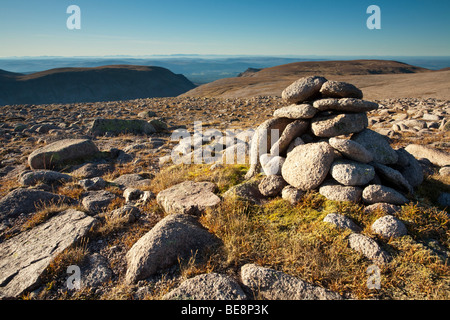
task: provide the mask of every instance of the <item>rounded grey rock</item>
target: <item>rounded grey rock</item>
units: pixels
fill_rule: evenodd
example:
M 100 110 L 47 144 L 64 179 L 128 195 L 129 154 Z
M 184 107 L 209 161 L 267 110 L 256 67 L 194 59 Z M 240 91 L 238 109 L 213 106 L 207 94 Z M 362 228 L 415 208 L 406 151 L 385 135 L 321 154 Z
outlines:
M 399 237 L 403 236 L 407 234 L 407 230 L 405 225 L 401 221 L 394 217 L 390 215 L 385 216 L 378 219 L 373 223 L 371 227 L 372 231 L 386 238 L 394 237 Z
M 391 188 L 381 185 L 368 185 L 363 191 L 362 197 L 364 202 L 368 204 L 380 203 L 380 202 L 393 204 L 396 205 L 402 205 L 408 202 L 407 198 L 397 191 Z
M 368 183 L 374 178 L 375 174 L 375 170 L 372 166 L 354 161 L 348 160 L 336 160 L 331 166 L 330 173 L 335 180 L 340 183 L 347 186 L 360 186 L 364 185 Z
M 304 191 L 315 189 L 323 182 L 329 171 L 331 165 L 334 159 L 334 149 L 326 142 L 320 142 L 318 143 L 312 143 L 298 146 L 295 148 L 288 154 L 281 171 L 282 175 L 286 182 L 295 187 Z
M 338 81 L 333 81 L 329 80 L 323 84 L 320 91 L 323 96 L 329 97 L 346 98 L 344 97 L 351 98 L 355 98 L 362 99 L 363 95 L 362 91 L 355 86 L 349 83 Z
M 298 103 L 309 100 L 313 98 L 319 94 L 322 86 L 327 80 L 325 78 L 317 76 L 310 76 L 299 79 L 287 87 L 282 93 L 282 98 L 289 103 Z

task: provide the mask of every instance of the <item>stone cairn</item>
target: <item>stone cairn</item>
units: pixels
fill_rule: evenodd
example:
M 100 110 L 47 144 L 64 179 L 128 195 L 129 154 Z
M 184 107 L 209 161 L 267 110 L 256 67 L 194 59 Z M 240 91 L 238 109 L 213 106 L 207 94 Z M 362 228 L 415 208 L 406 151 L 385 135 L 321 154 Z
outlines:
M 259 173 L 262 168 L 266 175 L 259 185 L 260 192 L 265 196 L 275 196 L 280 194 L 289 201 L 294 202 L 301 198 L 306 191 L 317 190 L 329 200 L 342 201 L 363 202 L 368 205 L 375 204 L 402 205 L 408 202 L 407 196 L 413 194 L 413 188 L 422 183 L 423 173 L 420 164 L 412 155 L 402 148 L 395 150 L 391 147 L 388 138 L 368 128 L 368 118 L 366 112 L 378 109 L 378 103 L 362 100 L 363 94 L 361 90 L 349 83 L 328 80 L 317 75 L 299 79 L 286 88 L 282 93 L 282 97 L 289 105 L 276 110 L 271 118 L 260 125 L 256 130 L 250 146 L 250 169 L 246 176 L 247 180 Z

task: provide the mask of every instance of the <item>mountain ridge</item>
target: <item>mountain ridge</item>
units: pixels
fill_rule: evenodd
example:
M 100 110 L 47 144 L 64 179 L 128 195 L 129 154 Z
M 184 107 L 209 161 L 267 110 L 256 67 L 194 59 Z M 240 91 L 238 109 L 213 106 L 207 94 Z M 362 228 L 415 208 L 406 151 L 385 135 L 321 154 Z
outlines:
M 36 104 L 59 103 L 92 102 L 160 97 L 174 97 L 196 87 L 196 86 L 183 75 L 175 74 L 166 68 L 150 66 L 120 65 L 109 65 L 100 67 L 84 68 L 56 68 L 29 74 L 16 73 L 0 70 L 0 105 L 11 104 Z
M 182 97 L 204 97 L 227 98 L 247 98 L 257 96 L 263 92 L 267 95 L 280 96 L 283 89 L 296 80 L 304 76 L 319 75 L 331 79 L 353 83 L 363 90 L 365 97 L 372 99 L 410 97 L 424 97 L 429 96 L 444 99 L 450 98 L 450 89 L 445 85 L 450 78 L 450 72 L 423 68 L 396 61 L 384 60 L 336 60 L 334 61 L 318 61 L 296 62 L 263 69 L 257 72 L 247 74 L 243 77 L 225 78 L 199 86 L 179 96 Z

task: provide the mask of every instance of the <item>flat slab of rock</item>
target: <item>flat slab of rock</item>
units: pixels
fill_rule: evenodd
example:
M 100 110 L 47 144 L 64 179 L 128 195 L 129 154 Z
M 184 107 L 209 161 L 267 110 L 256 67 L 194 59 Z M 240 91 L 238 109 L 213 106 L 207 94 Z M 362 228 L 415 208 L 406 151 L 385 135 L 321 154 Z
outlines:
M 0 243 L 0 298 L 13 297 L 17 297 L 27 290 L 31 290 L 39 284 L 39 278 L 54 257 L 86 235 L 97 220 L 79 211 L 69 209 L 30 230 L 23 232 L 12 238 Z
M 385 264 L 390 261 L 390 257 L 379 245 L 376 241 L 362 234 L 357 233 L 353 233 L 349 235 L 349 244 L 352 249 L 362 254 L 367 258 L 377 264 Z
M 281 118 L 300 119 L 309 119 L 313 117 L 319 111 L 311 105 L 309 104 L 292 104 L 292 105 L 280 108 L 280 109 L 275 110 L 273 116 L 277 118 Z
M 410 144 L 404 149 L 411 154 L 417 159 L 426 158 L 432 163 L 438 166 L 450 166 L 450 154 L 441 150 L 426 146 L 422 145 L 414 144 Z
M 362 91 L 355 86 L 349 83 L 338 81 L 333 81 L 329 80 L 323 84 L 321 88 L 320 92 L 324 97 L 339 98 L 355 98 L 362 99 L 363 95 Z
M 154 126 L 145 120 L 123 119 L 95 119 L 91 125 L 89 132 L 95 135 L 103 135 L 108 132 L 109 133 L 117 135 L 118 134 L 132 133 L 137 134 L 149 134 L 156 133 L 157 131 Z
M 341 135 L 346 135 L 348 134 L 361 132 L 363 130 L 368 127 L 368 119 L 366 113 L 357 113 L 353 114 L 341 114 L 314 118 L 311 122 L 311 129 L 314 134 L 318 137 L 333 137 Z
M 37 170 L 35 171 L 26 171 L 21 173 L 18 180 L 21 185 L 27 186 L 31 186 L 35 185 L 39 183 L 50 184 L 54 184 L 67 182 L 73 179 L 70 175 L 54 171 L 48 170 Z
M 313 106 L 320 111 L 325 111 L 332 110 L 342 112 L 349 112 L 364 113 L 369 111 L 378 109 L 379 105 L 377 103 L 358 99 L 351 98 L 347 98 L 337 99 L 330 98 L 326 99 L 316 100 L 313 104 Z
M 202 252 L 205 248 L 218 244 L 218 239 L 210 233 L 198 222 L 194 216 L 183 214 L 173 214 L 166 217 L 159 222 L 147 233 L 136 242 L 128 252 L 126 256 L 127 262 L 126 282 L 129 283 L 144 279 L 163 269 L 178 263 L 178 258 L 187 259 L 197 251 Z
M 294 277 L 282 272 L 252 264 L 246 264 L 241 269 L 241 276 L 243 284 L 251 290 L 255 296 L 270 300 L 341 300 L 342 298 L 339 294 L 309 283 L 298 278 Z
M 116 195 L 108 191 L 102 190 L 100 191 L 90 191 L 87 196 L 83 198 L 82 203 L 83 207 L 92 215 L 100 213 L 106 209 L 109 205 L 116 197 Z
M 34 151 L 28 156 L 28 163 L 32 169 L 49 169 L 55 166 L 57 166 L 66 162 L 74 161 L 94 156 L 99 152 L 97 147 L 90 139 L 65 139 L 50 144 Z
M 291 142 L 297 137 L 301 136 L 306 131 L 309 126 L 308 122 L 301 120 L 296 120 L 286 126 L 282 133 L 280 138 L 272 146 L 270 150 L 270 155 L 277 156 L 285 152 L 288 148 Z
M 209 273 L 200 275 L 182 282 L 180 286 L 166 294 L 163 298 L 165 300 L 246 300 L 247 296 L 237 282 L 229 276 L 215 273 Z
M 361 201 L 362 193 L 362 189 L 358 187 L 352 186 L 344 186 L 339 184 L 333 183 L 323 183 L 319 189 L 319 193 L 324 196 L 329 200 L 336 201 L 348 201 L 357 203 Z
M 387 203 L 397 205 L 402 205 L 408 202 L 408 199 L 400 193 L 394 189 L 381 185 L 368 185 L 363 191 L 362 198 L 364 202 L 368 204 L 383 203 Z
M 343 229 L 347 229 L 351 230 L 355 232 L 359 232 L 363 230 L 361 228 L 353 222 L 350 218 L 345 216 L 345 215 L 334 213 L 330 213 L 325 217 L 323 221 L 334 225 L 338 228 Z
M 334 150 L 327 142 L 321 142 L 319 143 L 312 143 L 298 146 L 289 153 L 282 168 L 282 175 L 285 181 L 296 188 L 306 191 L 316 188 L 323 182 L 328 173 L 334 158 Z
M 414 193 L 413 188 L 409 183 L 407 179 L 398 171 L 390 167 L 374 162 L 373 164 L 379 177 L 385 181 L 387 181 L 391 184 L 395 186 L 400 190 L 409 193 Z
M 328 80 L 324 78 L 317 76 L 310 76 L 308 77 L 304 77 L 296 81 L 283 90 L 282 94 L 282 98 L 289 103 L 300 103 L 311 99 L 317 96 L 320 92 L 321 86 Z
M 47 192 L 41 190 L 20 188 L 12 191 L 0 200 L 0 220 L 15 217 L 20 214 L 29 214 L 37 211 L 37 207 L 38 207 L 50 204 L 60 204 L 65 203 L 69 204 L 75 201 L 73 199 L 68 197 Z
M 369 129 L 366 129 L 361 132 L 354 135 L 351 140 L 355 141 L 361 145 L 371 153 L 374 161 L 383 164 L 395 164 L 398 160 L 398 156 L 394 149 L 390 145 L 386 137 L 376 132 Z
M 220 198 L 213 193 L 216 189 L 216 184 L 209 182 L 201 182 L 185 181 L 162 191 L 156 196 L 157 203 L 168 213 L 179 213 L 197 215 L 195 214 L 200 214 L 207 208 L 217 206 L 220 202 Z

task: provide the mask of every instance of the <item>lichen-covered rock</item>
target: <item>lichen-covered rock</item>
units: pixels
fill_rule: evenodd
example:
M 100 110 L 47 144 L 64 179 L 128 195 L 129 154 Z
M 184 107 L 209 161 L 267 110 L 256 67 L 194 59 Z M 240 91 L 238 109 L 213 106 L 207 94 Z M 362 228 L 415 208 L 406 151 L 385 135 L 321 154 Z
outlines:
M 28 163 L 32 169 L 49 169 L 67 162 L 83 159 L 96 155 L 99 151 L 96 145 L 90 139 L 65 139 L 50 144 L 34 151 L 28 156 Z
M 213 194 L 217 187 L 214 183 L 208 182 L 200 182 L 186 181 L 159 192 L 156 198 L 158 204 L 168 213 L 179 213 L 196 215 L 197 214 L 201 214 L 205 209 L 214 207 L 220 203 L 220 199 L 217 195 Z

